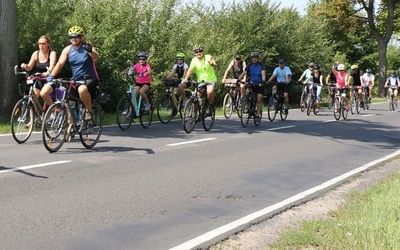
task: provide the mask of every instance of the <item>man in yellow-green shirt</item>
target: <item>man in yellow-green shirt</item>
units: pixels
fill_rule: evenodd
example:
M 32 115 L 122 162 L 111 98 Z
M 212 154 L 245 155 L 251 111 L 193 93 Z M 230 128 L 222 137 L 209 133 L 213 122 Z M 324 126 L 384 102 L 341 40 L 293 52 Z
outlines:
M 204 55 L 204 45 L 195 45 L 193 49 L 196 56 L 192 59 L 188 70 L 183 82 L 186 82 L 194 71 L 197 77 L 197 82 L 201 82 L 204 81 L 203 85 L 206 85 L 207 93 L 207 98 L 210 104 L 210 108 L 211 106 L 214 110 L 214 95 L 215 97 L 214 91 L 216 86 L 217 78 L 214 70 L 217 66 L 216 62 L 211 55 Z

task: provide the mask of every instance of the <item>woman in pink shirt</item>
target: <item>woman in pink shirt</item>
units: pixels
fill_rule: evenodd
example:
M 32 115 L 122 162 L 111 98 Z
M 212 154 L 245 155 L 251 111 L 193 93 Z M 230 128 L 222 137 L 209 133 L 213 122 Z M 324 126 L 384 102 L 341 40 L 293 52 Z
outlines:
M 145 111 L 149 112 L 151 107 L 147 96 L 147 93 L 150 87 L 151 77 L 151 69 L 150 64 L 147 63 L 148 54 L 147 53 L 142 51 L 137 54 L 138 60 L 138 62 L 131 67 L 129 71 L 128 75 L 132 75 L 134 72 L 136 75 L 136 86 L 134 91 L 136 96 L 141 95 L 143 99 L 144 103 Z
M 340 64 L 337 66 L 337 70 L 335 67 L 332 67 L 332 72 L 335 74 L 336 78 L 336 86 L 341 93 L 342 98 L 348 110 L 350 109 L 350 105 L 348 103 L 347 93 L 347 89 L 344 87 L 348 86 L 349 77 L 346 71 L 345 72 L 345 68 L 344 64 Z

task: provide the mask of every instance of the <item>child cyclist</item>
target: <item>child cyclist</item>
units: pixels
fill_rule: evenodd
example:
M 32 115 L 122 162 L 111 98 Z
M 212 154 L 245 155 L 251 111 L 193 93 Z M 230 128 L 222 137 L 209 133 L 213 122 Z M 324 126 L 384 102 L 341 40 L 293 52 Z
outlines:
M 151 68 L 149 63 L 147 63 L 148 54 L 146 52 L 142 51 L 137 54 L 138 60 L 138 62 L 130 67 L 129 69 L 128 76 L 132 76 L 134 73 L 136 76 L 136 85 L 134 91 L 136 96 L 141 95 L 143 99 L 144 102 L 145 112 L 149 112 L 151 108 L 147 95 L 147 93 L 150 87 L 151 77 Z

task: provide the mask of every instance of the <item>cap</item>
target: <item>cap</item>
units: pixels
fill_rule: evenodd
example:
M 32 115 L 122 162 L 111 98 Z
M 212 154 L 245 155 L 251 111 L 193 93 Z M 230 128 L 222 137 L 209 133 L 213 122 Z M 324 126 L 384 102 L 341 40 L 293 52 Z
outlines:
M 241 56 L 238 54 L 236 54 L 234 58 L 237 59 L 241 59 Z
M 309 67 L 314 67 L 315 64 L 312 62 L 310 64 L 309 62 Z
M 284 64 L 285 62 L 285 60 L 283 59 L 279 59 L 278 64 Z

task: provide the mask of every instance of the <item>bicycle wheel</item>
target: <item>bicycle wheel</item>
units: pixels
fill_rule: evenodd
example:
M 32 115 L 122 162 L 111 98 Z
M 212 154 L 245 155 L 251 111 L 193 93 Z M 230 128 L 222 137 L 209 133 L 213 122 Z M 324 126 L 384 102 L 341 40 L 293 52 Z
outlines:
M 13 109 L 11 119 L 11 129 L 12 135 L 15 141 L 19 143 L 23 143 L 27 141 L 32 133 L 34 120 L 34 111 L 31 104 L 29 103 L 29 99 L 23 98 L 16 103 Z
M 333 103 L 334 105 L 334 100 L 330 94 L 328 94 L 327 103 L 328 108 L 329 110 L 334 106 Z
M 256 118 L 256 115 L 258 112 L 257 108 L 256 111 L 254 113 L 254 122 L 255 126 L 259 126 L 261 122 L 262 118 L 263 104 L 261 104 L 261 112 L 259 113 L 259 117 Z M 257 106 L 257 104 L 254 105 Z
M 272 96 L 271 96 L 268 103 L 268 117 L 271 122 L 274 121 L 274 120 L 276 116 L 277 110 L 277 106 L 276 108 L 277 103 L 276 99 Z
M 353 98 L 351 100 L 351 113 L 354 115 L 356 113 L 357 105 L 356 99 L 353 95 Z
M 49 107 L 45 114 L 44 119 L 42 125 L 42 140 L 45 147 L 49 152 L 57 152 L 61 148 L 65 141 L 67 133 L 68 118 L 68 114 L 66 106 L 65 106 L 60 103 L 55 103 Z
M 247 97 L 243 102 L 241 106 L 241 123 L 242 127 L 246 127 L 249 121 L 250 115 L 250 103 Z
M 317 115 L 318 111 L 317 113 L 317 105 L 316 100 L 313 100 L 312 104 L 312 108 L 314 115 Z
M 312 108 L 312 103 L 311 99 L 313 98 L 309 97 L 307 99 L 307 103 L 306 101 L 307 105 L 307 113 L 306 111 L 307 115 L 308 116 L 309 116 L 313 107 Z
M 119 101 L 117 105 L 117 109 L 116 113 L 117 119 L 117 123 L 120 129 L 124 131 L 126 131 L 130 126 L 132 122 L 134 115 L 134 108 L 130 98 L 126 97 L 122 97 Z
M 366 98 L 366 102 L 365 100 L 366 105 L 364 104 L 367 110 L 369 110 L 371 102 L 371 100 L 369 96 L 369 94 L 363 96 L 367 97 Z
M 358 96 L 356 98 L 356 110 L 357 114 L 360 114 L 361 111 L 360 100 Z
M 234 102 L 234 106 L 236 110 L 237 114 L 240 119 L 241 116 L 241 105 L 240 107 L 241 91 L 239 90 L 237 90 Z
M 212 109 L 208 101 L 205 101 L 204 105 L 203 106 L 203 117 L 202 119 L 203 127 L 205 130 L 206 131 L 210 131 L 211 127 L 212 128 L 215 118 L 215 109 Z
M 152 121 L 153 111 L 153 107 L 151 97 L 149 94 L 148 97 L 150 105 L 150 110 L 148 112 L 144 111 L 144 106 L 142 109 L 141 107 L 140 114 L 141 112 L 139 119 L 140 117 L 140 122 L 143 128 L 148 128 L 150 125 Z
M 342 103 L 341 105 L 342 109 L 342 116 L 344 120 L 346 120 L 348 116 L 348 110 L 346 106 Z
M 184 130 L 187 133 L 191 133 L 196 123 L 197 119 L 197 104 L 194 103 L 192 99 L 189 99 L 186 103 L 185 108 L 184 106 L 183 117 L 182 122 Z
M 93 103 L 92 104 L 92 117 L 90 121 L 81 121 L 81 126 L 79 130 L 79 134 L 82 145 L 87 148 L 91 148 L 95 146 L 98 142 L 100 138 L 102 132 L 103 122 L 103 115 L 102 110 L 99 104 L 95 102 Z M 81 117 L 85 117 L 84 115 Z
M 300 108 L 303 113 L 304 111 L 307 107 L 307 101 L 306 103 L 307 93 L 303 91 L 301 96 L 300 103 Z
M 227 93 L 224 98 L 223 105 L 223 112 L 226 119 L 230 119 L 231 116 L 233 112 L 233 99 L 230 93 Z
M 157 105 L 157 115 L 161 123 L 165 124 L 169 123 L 174 116 L 176 111 L 175 110 L 172 98 L 169 94 L 164 94 L 166 95 L 163 95 Z
M 282 121 L 285 121 L 287 119 L 287 115 L 288 115 L 283 108 L 283 104 L 280 108 L 280 116 Z
M 341 101 L 340 103 L 339 98 L 335 98 L 334 107 L 334 116 L 336 120 L 339 120 L 341 116 Z
M 389 111 L 394 111 L 395 110 L 394 107 L 394 102 L 393 95 L 391 95 L 389 101 Z

